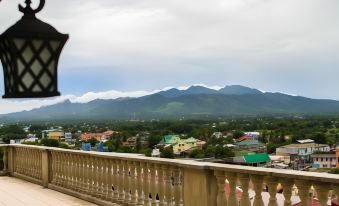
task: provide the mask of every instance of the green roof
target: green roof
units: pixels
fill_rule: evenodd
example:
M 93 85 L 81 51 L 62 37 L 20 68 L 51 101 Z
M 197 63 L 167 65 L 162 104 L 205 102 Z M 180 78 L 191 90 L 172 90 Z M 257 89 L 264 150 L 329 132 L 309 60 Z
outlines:
M 244 159 L 246 163 L 256 163 L 267 162 L 271 161 L 271 160 L 268 154 L 266 153 L 260 153 L 258 154 L 254 154 L 244 155 Z
M 172 135 L 167 135 L 164 137 L 165 143 L 169 143 L 172 139 Z
M 242 146 L 247 145 L 262 145 L 260 146 L 266 145 L 261 142 L 257 140 L 245 140 L 243 141 L 238 143 L 238 145 Z

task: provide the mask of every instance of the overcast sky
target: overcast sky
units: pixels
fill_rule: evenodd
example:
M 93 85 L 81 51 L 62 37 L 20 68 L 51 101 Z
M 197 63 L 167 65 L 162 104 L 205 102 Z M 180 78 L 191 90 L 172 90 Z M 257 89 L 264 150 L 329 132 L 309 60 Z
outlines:
M 194 84 L 204 84 L 209 86 L 239 84 L 267 91 L 278 91 L 315 98 L 339 99 L 339 0 L 165 0 L 47 0 L 45 8 L 37 17 L 55 26 L 61 32 L 70 34 L 70 39 L 61 56 L 59 68 L 60 90 L 64 96 L 55 100 L 15 102 L 0 100 L 0 113 L 6 113 L 35 107 L 68 98 L 84 101 L 88 96 L 90 100 L 96 97 L 140 96 L 165 87 L 176 87 Z M 21 14 L 17 10 L 17 4 L 24 1 L 3 0 L 0 4 L 0 31 L 3 31 L 18 20 Z M 3 93 L 3 77 L 0 71 L 0 93 Z M 35 6 L 39 0 L 33 0 Z

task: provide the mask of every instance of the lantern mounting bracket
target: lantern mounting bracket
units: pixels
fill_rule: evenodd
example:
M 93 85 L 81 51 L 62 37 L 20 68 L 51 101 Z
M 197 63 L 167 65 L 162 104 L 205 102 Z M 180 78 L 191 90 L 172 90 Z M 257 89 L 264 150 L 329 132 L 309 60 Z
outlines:
M 24 8 L 20 3 L 18 7 L 19 7 L 19 11 L 23 13 L 24 13 L 24 15 L 36 16 L 34 15 L 39 12 L 43 9 L 43 8 L 45 4 L 45 0 L 39 0 L 40 2 L 39 1 L 39 6 L 35 9 L 34 10 L 31 6 L 32 1 L 31 0 L 27 0 L 25 1 L 26 5 Z M 1 3 L 1 0 L 0 1 Z

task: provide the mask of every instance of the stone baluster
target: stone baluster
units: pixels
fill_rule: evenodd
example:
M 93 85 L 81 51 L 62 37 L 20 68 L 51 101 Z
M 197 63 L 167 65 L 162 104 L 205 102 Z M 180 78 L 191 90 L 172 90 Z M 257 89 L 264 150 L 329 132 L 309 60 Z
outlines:
M 142 167 L 142 163 L 138 162 L 134 162 L 136 168 L 137 174 L 137 190 L 138 196 L 137 205 L 139 206 L 143 206 L 144 204 L 143 186 L 143 180 Z
M 70 189 L 75 191 L 76 189 L 76 164 L 77 162 L 75 158 L 72 154 L 67 154 L 68 158 L 68 162 L 69 172 L 68 180 L 69 186 L 68 186 Z
M 313 185 L 316 191 L 318 200 L 319 200 L 320 204 L 320 206 L 327 206 L 327 204 L 329 197 L 329 184 L 320 182 L 318 182 L 314 184 Z
M 99 172 L 99 168 L 98 159 L 97 157 L 93 157 L 93 192 L 92 196 L 99 198 L 99 194 L 98 190 L 99 190 L 98 186 L 99 182 L 98 184 L 99 174 L 100 176 Z
M 88 159 L 88 193 L 86 194 L 93 196 L 94 192 L 94 178 L 95 174 L 94 169 L 94 158 L 93 156 L 89 156 Z
M 125 183 L 124 179 L 125 173 L 124 175 L 123 160 L 117 162 L 119 162 L 119 187 L 118 185 L 119 192 L 119 197 L 118 201 L 121 206 L 124 202 L 125 198 L 125 190 L 124 190 L 125 188 L 124 183 Z
M 113 184 L 114 190 L 113 201 L 114 203 L 118 203 L 119 195 L 119 190 L 121 190 L 119 175 L 119 165 L 118 160 L 113 160 Z
M 226 175 L 228 182 L 229 180 L 230 195 L 229 193 L 228 204 L 231 205 L 239 205 L 239 202 L 237 198 L 236 191 L 237 175 L 236 173 L 232 172 L 227 172 Z
M 259 175 L 251 175 L 251 180 L 254 186 L 255 196 L 253 206 L 264 206 L 264 203 L 262 199 L 263 180 L 263 176 Z
M 65 153 L 60 153 L 61 161 L 61 170 L 60 168 L 61 173 L 61 177 L 60 186 L 66 188 L 68 187 L 65 187 L 65 183 L 67 182 L 66 178 L 68 175 L 69 172 L 68 161 L 66 157 L 65 159 L 66 155 Z
M 53 152 L 51 152 L 51 168 L 52 170 L 50 171 L 52 175 L 51 178 L 51 184 L 55 184 L 56 174 L 56 162 L 55 153 Z
M 53 179 L 53 182 L 52 183 L 56 185 L 59 185 L 60 180 L 59 175 L 59 166 L 60 168 L 59 153 L 57 152 L 53 152 L 54 156 L 53 160 L 55 164 L 55 168 L 53 174 L 54 172 L 55 176 Z
M 239 180 L 243 191 L 242 194 L 240 202 L 240 206 L 251 206 L 251 204 L 249 196 L 249 188 L 250 178 L 249 174 L 241 173 L 239 175 Z
M 26 159 L 26 157 L 31 156 L 31 154 L 30 154 L 28 149 L 26 148 L 23 150 L 25 151 L 25 155 L 23 157 L 24 166 L 23 170 L 25 175 L 28 176 L 30 175 L 31 171 L 30 172 L 31 168 L 29 165 L 31 160 L 31 158 Z
M 80 179 L 81 166 L 82 162 L 81 164 L 81 159 L 80 155 L 76 154 L 71 155 L 74 157 L 75 167 L 76 168 L 75 171 L 75 179 L 74 177 L 75 183 L 75 191 L 79 192 L 80 191 L 81 177 Z
M 225 173 L 224 171 L 219 171 L 215 170 L 214 173 L 215 178 L 216 176 L 217 184 L 217 202 L 217 206 L 222 206 L 227 205 L 227 200 L 225 190 L 225 182 L 226 178 Z
M 106 196 L 105 191 L 105 174 L 106 170 L 105 172 L 106 167 L 105 169 L 104 159 L 102 158 L 98 158 L 99 168 L 98 185 L 99 191 L 98 189 L 99 197 L 99 198 L 104 200 Z
M 131 200 L 129 205 L 133 205 L 131 206 L 137 205 L 138 201 L 137 190 L 137 175 L 136 166 L 136 162 L 129 162 L 130 172 L 131 189 Z
M 8 153 L 7 155 L 8 151 L 7 147 L 4 147 L 3 150 L 3 162 L 4 166 L 3 171 L 6 173 L 8 170 Z
M 87 170 L 86 157 L 87 156 L 83 155 L 78 156 L 80 157 L 80 163 L 81 161 L 80 168 L 80 177 L 81 181 L 80 184 L 80 188 L 79 192 L 83 194 L 86 194 L 86 180 L 87 182 L 86 176 Z
M 89 155 L 84 155 L 83 157 L 82 155 L 83 161 L 83 176 L 82 191 L 80 191 L 84 194 L 88 194 L 89 190 L 88 184 L 89 174 L 88 156 Z
M 164 174 L 163 165 L 157 164 L 156 167 L 157 172 L 158 176 L 158 188 L 159 202 L 159 206 L 164 206 L 166 205 L 165 196 L 165 179 Z
M 150 181 L 149 180 L 150 185 L 150 189 L 151 197 L 152 197 L 151 204 L 152 206 L 156 206 L 157 187 L 157 181 L 155 165 L 151 163 L 148 163 L 148 167 L 150 171 L 150 177 L 149 175 Z
M 164 205 L 169 206 L 173 205 L 172 204 L 172 174 L 171 167 L 167 165 L 163 165 L 162 167 L 163 171 L 163 175 L 164 191 L 165 198 L 164 201 Z
M 38 161 L 38 167 L 39 175 L 39 179 L 42 179 L 42 152 L 43 151 L 39 150 L 39 153 L 38 158 L 39 156 Z
M 173 176 L 174 192 L 175 206 L 180 206 L 181 202 L 181 171 L 179 167 L 174 167 L 173 170 Z
M 143 167 L 143 183 L 144 199 L 145 205 L 148 206 L 150 205 L 150 176 L 149 172 L 148 165 L 147 163 L 142 163 Z
M 309 181 L 305 180 L 295 180 L 295 184 L 296 184 L 298 190 L 298 194 L 301 201 L 300 206 L 308 206 L 310 201 L 309 195 L 310 193 L 310 189 L 311 185 Z
M 270 195 L 269 202 L 268 206 L 278 206 L 276 195 L 277 195 L 277 188 L 279 179 L 275 177 L 270 176 L 265 178 L 265 181 L 267 185 L 269 194 Z
M 107 191 L 106 200 L 110 202 L 113 202 L 113 189 L 112 191 L 113 185 L 113 167 L 112 160 L 108 159 L 105 159 L 107 167 L 106 177 L 107 183 L 107 187 L 106 185 Z
M 291 200 L 292 192 L 292 188 L 294 184 L 294 180 L 293 179 L 285 178 L 281 178 L 280 181 L 283 188 L 283 194 L 285 199 L 284 204 L 284 206 L 291 206 L 292 204 Z
M 129 182 L 130 178 L 129 169 L 127 162 L 128 161 L 122 161 L 123 169 L 124 177 L 123 175 L 124 183 L 123 185 L 124 191 L 125 196 L 123 205 L 126 206 L 128 206 L 128 204 L 131 198 L 130 191 L 130 180 Z

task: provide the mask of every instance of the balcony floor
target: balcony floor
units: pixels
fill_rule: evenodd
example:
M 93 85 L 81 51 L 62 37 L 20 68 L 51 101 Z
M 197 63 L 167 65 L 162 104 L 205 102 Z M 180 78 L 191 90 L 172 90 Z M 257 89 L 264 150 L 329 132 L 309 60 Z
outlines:
M 4 177 L 0 177 L 0 206 L 26 206 L 30 205 L 35 206 L 94 206 L 94 204 L 63 194 L 49 189 L 46 189 L 38 185 L 33 184 L 26 181 L 22 180 L 16 178 L 3 176 Z

